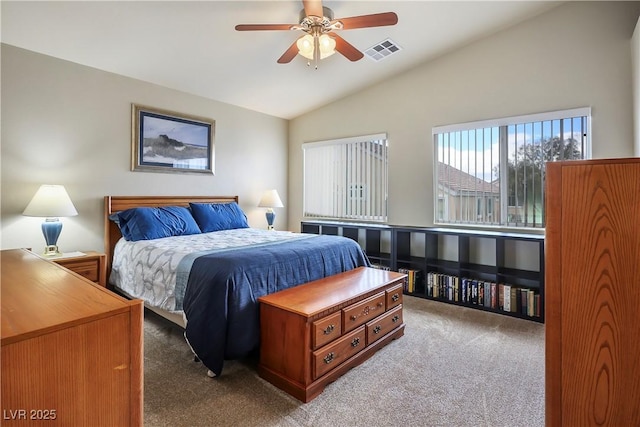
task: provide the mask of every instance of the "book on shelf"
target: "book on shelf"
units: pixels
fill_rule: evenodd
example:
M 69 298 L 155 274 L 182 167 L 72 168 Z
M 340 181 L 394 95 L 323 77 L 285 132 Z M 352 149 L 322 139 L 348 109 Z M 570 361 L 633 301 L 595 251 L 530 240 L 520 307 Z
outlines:
M 503 284 L 503 310 L 507 312 L 511 312 L 511 286 L 507 284 Z
M 512 287 L 511 286 L 510 300 L 510 304 L 511 312 L 514 313 L 518 312 L 518 307 L 520 299 L 518 297 L 518 288 Z
M 490 306 L 493 310 L 497 308 L 497 285 L 495 282 L 491 282 L 490 285 L 490 293 L 491 297 L 490 302 Z

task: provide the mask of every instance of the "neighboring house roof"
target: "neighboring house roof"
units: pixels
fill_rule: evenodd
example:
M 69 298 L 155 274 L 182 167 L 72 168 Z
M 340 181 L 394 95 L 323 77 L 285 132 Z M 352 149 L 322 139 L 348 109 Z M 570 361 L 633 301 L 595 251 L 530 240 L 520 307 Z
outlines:
M 498 180 L 492 182 L 488 182 L 449 165 L 439 162 L 438 167 L 438 184 L 445 187 L 451 192 L 460 193 L 479 192 L 499 194 L 500 192 L 499 184 Z

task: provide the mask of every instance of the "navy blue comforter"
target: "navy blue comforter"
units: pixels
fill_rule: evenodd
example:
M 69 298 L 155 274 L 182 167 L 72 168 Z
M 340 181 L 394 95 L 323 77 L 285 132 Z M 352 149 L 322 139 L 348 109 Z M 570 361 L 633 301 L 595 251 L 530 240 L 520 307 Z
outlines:
M 370 265 L 368 259 L 356 242 L 345 237 L 320 235 L 308 238 L 259 246 L 254 248 L 218 252 L 201 256 L 193 262 L 184 297 L 183 307 L 187 320 L 185 336 L 199 359 L 216 375 L 221 375 L 224 360 L 245 357 L 259 346 L 259 307 L 257 299 L 261 296 L 358 267 Z

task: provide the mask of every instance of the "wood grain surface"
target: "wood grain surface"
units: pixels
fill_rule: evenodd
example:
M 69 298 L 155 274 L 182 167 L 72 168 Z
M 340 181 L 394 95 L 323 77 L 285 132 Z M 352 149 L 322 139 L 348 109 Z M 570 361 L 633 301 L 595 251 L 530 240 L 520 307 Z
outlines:
M 547 165 L 547 192 L 546 279 L 547 303 L 546 332 L 546 419 L 549 426 L 571 425 L 590 426 L 623 426 L 640 425 L 640 286 L 640 159 L 622 159 L 551 163 Z

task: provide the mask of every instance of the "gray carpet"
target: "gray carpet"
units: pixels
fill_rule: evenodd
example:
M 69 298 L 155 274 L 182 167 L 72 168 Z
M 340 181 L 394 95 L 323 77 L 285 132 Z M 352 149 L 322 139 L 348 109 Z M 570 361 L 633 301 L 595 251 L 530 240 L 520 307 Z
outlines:
M 260 378 L 256 372 L 257 360 L 226 361 L 222 377 L 213 379 L 206 377 L 206 368 L 195 362 L 180 329 L 148 313 L 145 320 L 145 367 L 144 418 L 146 427 L 165 426 L 364 426 L 544 426 L 544 325 L 533 322 L 427 300 L 404 296 L 405 335 L 376 353 L 373 357 L 328 386 L 321 395 L 307 404 L 303 404 Z

